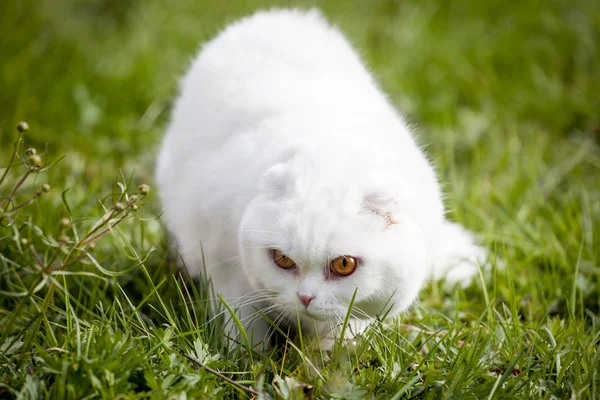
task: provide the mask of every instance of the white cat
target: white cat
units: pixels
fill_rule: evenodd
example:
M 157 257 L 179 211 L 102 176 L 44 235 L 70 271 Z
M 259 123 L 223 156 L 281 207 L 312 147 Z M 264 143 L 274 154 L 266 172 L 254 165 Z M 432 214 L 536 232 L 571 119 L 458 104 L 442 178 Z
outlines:
M 259 309 L 276 320 L 301 321 L 301 327 L 323 339 L 336 336 L 355 294 L 348 336 L 355 335 L 382 312 L 392 318 L 409 307 L 429 277 L 446 277 L 452 282 L 468 283 L 487 254 L 462 227 L 445 220 L 441 194 L 434 170 L 412 136 L 407 124 L 382 92 L 347 40 L 316 11 L 275 10 L 258 12 L 231 25 L 204 46 L 181 83 L 181 91 L 158 159 L 157 180 L 169 230 L 175 237 L 188 269 L 194 274 L 202 274 L 205 265 L 215 291 L 234 307 L 256 345 L 266 338 L 268 325 Z M 236 336 L 235 325 L 230 322 L 228 334 Z

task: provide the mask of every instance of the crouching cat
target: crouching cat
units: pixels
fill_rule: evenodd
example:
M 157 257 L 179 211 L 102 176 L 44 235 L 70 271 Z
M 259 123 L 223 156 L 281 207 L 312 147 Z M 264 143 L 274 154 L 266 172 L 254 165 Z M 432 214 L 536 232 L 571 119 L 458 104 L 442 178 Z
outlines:
M 204 45 L 183 79 L 157 163 L 156 174 L 166 221 L 189 271 L 199 276 L 205 269 L 216 293 L 233 307 L 255 345 L 266 342 L 269 325 L 262 313 L 277 322 L 300 323 L 303 330 L 320 338 L 324 346 L 340 333 L 341 325 L 352 301 L 349 336 L 355 335 L 382 312 L 392 317 L 409 308 L 428 278 L 445 278 L 451 282 L 468 283 L 487 254 L 460 225 L 447 221 L 436 173 L 399 112 L 394 108 L 347 40 L 316 11 L 273 10 L 260 12 L 234 23 Z M 238 333 L 235 323 L 229 323 L 227 334 L 234 339 Z

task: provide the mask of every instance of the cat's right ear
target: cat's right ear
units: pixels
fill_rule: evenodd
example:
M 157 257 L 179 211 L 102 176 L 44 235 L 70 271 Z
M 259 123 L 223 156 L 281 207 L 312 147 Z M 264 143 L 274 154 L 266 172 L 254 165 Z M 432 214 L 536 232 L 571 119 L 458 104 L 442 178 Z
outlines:
M 385 224 L 385 228 L 399 223 L 396 215 L 398 210 L 398 203 L 394 198 L 381 192 L 373 191 L 366 194 L 363 198 L 363 211 L 377 216 L 381 218 Z
M 264 174 L 259 184 L 259 189 L 263 192 L 267 193 L 273 196 L 278 197 L 286 195 L 289 190 L 291 183 L 291 175 L 289 166 L 285 163 L 278 163 L 267 170 Z

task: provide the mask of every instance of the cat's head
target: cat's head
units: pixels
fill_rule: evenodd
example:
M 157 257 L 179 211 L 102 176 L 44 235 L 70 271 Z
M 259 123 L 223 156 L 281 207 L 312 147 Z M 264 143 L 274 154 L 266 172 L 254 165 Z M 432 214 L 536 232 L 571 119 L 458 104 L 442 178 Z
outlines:
M 246 209 L 239 233 L 242 264 L 254 288 L 268 291 L 270 302 L 295 320 L 297 311 L 316 320 L 336 321 L 344 318 L 354 295 L 353 315 L 358 318 L 374 318 L 390 310 L 394 313 L 404 310 L 414 301 L 426 278 L 431 260 L 431 249 L 433 238 L 442 221 L 442 209 L 436 182 L 424 182 L 412 178 L 405 180 L 405 186 L 397 189 L 389 185 L 389 179 L 370 179 L 359 171 L 342 177 L 313 170 L 304 164 L 287 163 L 274 166 L 262 178 L 261 193 Z

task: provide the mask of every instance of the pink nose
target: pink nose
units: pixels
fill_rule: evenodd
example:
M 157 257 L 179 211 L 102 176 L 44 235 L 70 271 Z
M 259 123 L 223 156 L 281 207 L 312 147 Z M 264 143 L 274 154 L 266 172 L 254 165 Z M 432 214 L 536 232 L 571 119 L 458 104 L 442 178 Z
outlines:
M 298 293 L 298 297 L 302 303 L 305 307 L 308 307 L 313 298 L 312 296 L 300 295 Z

